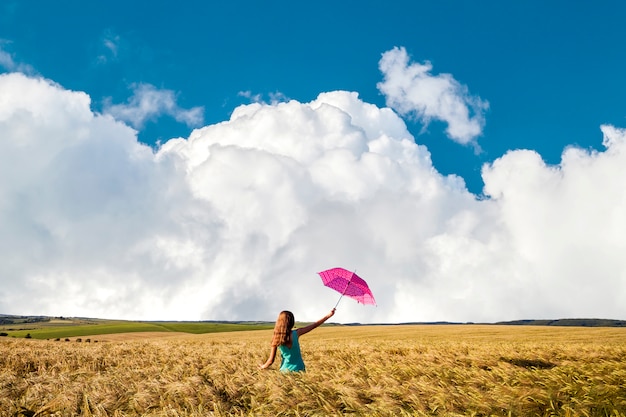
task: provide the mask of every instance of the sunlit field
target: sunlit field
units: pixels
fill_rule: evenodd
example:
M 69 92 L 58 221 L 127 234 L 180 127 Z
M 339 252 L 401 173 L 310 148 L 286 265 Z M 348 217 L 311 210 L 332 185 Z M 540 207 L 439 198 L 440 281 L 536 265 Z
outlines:
M 98 336 L 98 342 L 37 340 L 0 337 L 0 416 L 249 416 L 321 416 L 326 415 L 437 416 L 626 416 L 626 329 L 512 326 L 440 325 L 436 326 L 401 326 L 323 327 L 302 337 L 301 344 L 307 368 L 307 373 L 285 375 L 278 372 L 278 360 L 270 370 L 261 371 L 256 367 L 268 357 L 271 330 L 162 337 L 141 338 L 141 334 Z

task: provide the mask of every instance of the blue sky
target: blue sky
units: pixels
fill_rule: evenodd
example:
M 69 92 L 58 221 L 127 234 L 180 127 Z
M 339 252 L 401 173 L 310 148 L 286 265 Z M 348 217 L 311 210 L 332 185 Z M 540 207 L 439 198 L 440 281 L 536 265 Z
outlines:
M 377 277 L 388 267 L 395 279 L 372 278 L 382 294 L 378 310 L 362 312 L 349 306 L 343 321 L 491 320 L 592 315 L 626 319 L 626 309 L 602 298 L 626 273 L 626 266 L 605 253 L 619 250 L 625 241 L 606 237 L 626 229 L 615 213 L 622 205 L 624 169 L 608 159 L 617 154 L 626 121 L 626 7 L 620 2 L 502 1 L 272 2 L 157 2 L 9 1 L 0 2 L 0 74 L 5 75 L 4 106 L 5 175 L 25 181 L 0 188 L 7 208 L 0 212 L 0 231 L 23 238 L 25 248 L 47 236 L 41 249 L 51 283 L 70 285 L 77 301 L 61 313 L 54 310 L 52 301 L 42 301 L 37 311 L 21 312 L 16 300 L 0 292 L 0 312 L 98 315 L 168 319 L 256 319 L 265 312 L 284 309 L 267 294 L 253 291 L 270 273 L 279 288 L 306 271 L 335 266 L 353 267 Z M 571 290 L 575 300 L 589 274 L 605 277 L 588 309 L 554 305 L 549 293 L 561 288 L 575 270 L 581 284 Z M 17 258 L 3 274 L 25 298 L 43 273 L 26 265 L 28 255 L 6 237 L 3 243 Z M 34 114 L 49 94 L 49 106 L 37 120 L 65 119 L 68 139 L 84 121 L 84 110 L 98 121 L 86 128 L 92 149 L 51 134 L 61 127 L 20 119 L 17 114 Z M 322 219 L 346 232 L 346 247 L 329 245 L 304 263 L 301 255 L 324 240 Z M 117 230 L 133 233 L 122 253 L 140 253 L 139 259 L 109 271 L 119 236 L 94 232 Z M 211 275 L 215 297 L 187 313 L 179 300 L 208 286 L 201 276 Z M 152 288 L 143 297 L 145 305 L 163 302 L 152 310 L 128 306 L 138 288 Z M 336 145 L 364 164 L 347 168 L 333 152 Z M 99 275 L 95 309 L 84 289 L 96 284 L 80 277 Z M 236 292 L 230 279 L 247 289 L 232 309 L 223 305 Z M 588 265 L 556 265 L 583 253 L 595 260 Z M 17 147 L 23 130 L 33 129 L 33 148 Z M 123 225 L 120 206 L 146 223 Z M 134 289 L 119 290 L 116 276 L 138 280 Z M 258 256 L 274 262 L 271 267 L 257 259 L 256 271 L 238 266 Z M 73 246 L 93 249 L 83 261 L 68 253 Z M 353 121 L 319 110 L 323 104 L 339 109 Z M 301 308 L 304 318 L 314 319 L 321 307 Z M 247 155 L 250 149 L 274 156 L 271 161 Z M 61 118 L 54 107 L 69 102 L 75 102 Z M 179 298 L 164 300 L 163 292 L 174 287 Z M 533 303 L 514 303 L 521 290 Z M 378 240 L 363 244 L 363 228 Z M 283 297 L 297 305 L 296 289 Z M 45 254 L 62 254 L 66 261 L 50 260 Z M 92 203 L 76 191 L 89 188 Z M 152 279 L 144 277 L 164 269 L 170 272 Z M 156 196 L 162 186 L 175 197 Z M 383 70 L 384 56 L 396 63 Z M 288 155 L 301 170 L 280 159 Z M 494 295 L 487 304 L 479 302 L 486 293 Z M 534 252 L 551 241 L 543 256 Z M 245 203 L 257 211 L 238 212 Z M 454 126 L 464 132 L 456 137 L 450 133 Z M 332 175 L 320 174 L 320 166 L 328 167 Z M 357 97 L 333 93 L 338 91 L 355 92 Z M 41 199 L 42 212 L 30 205 Z M 161 250 L 168 261 L 154 259 Z M 173 285 L 175 275 L 188 277 Z M 277 190 L 267 191 L 264 178 Z M 41 188 L 52 191 L 47 201 Z M 32 211 L 31 221 L 19 216 Z M 435 306 L 433 298 L 447 300 Z

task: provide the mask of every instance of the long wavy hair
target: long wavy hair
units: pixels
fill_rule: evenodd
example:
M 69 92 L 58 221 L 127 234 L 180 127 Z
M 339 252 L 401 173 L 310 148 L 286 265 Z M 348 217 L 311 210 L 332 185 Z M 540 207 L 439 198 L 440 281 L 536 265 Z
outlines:
M 292 342 L 292 330 L 295 324 L 295 319 L 293 313 L 289 311 L 282 311 L 279 315 L 275 325 L 272 342 L 271 346 L 276 346 L 285 345 L 291 348 Z

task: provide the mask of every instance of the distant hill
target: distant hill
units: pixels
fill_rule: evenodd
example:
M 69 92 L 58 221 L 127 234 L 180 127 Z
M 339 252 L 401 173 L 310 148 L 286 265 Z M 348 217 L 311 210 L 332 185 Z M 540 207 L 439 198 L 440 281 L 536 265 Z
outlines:
M 468 323 L 439 321 L 435 322 L 416 322 L 394 323 L 353 323 L 345 324 L 350 326 L 371 325 L 392 325 L 396 324 L 409 325 L 444 325 L 475 324 L 509 325 L 526 326 L 562 326 L 585 327 L 626 327 L 626 320 L 576 318 L 574 319 L 558 319 L 554 320 L 544 319 L 532 319 L 508 321 L 503 321 L 492 323 L 478 323 L 466 322 Z M 42 323 L 49 322 L 53 320 L 57 322 L 62 321 L 72 322 L 81 321 L 81 324 L 87 324 L 92 320 L 97 322 L 109 320 L 103 319 L 75 318 L 40 316 L 24 316 L 0 314 L 0 325 L 12 325 Z M 261 325 L 266 325 L 273 324 L 273 322 L 257 321 L 223 321 L 205 320 L 196 322 L 199 323 L 234 324 Z M 162 321 L 155 321 L 151 323 L 159 323 Z M 145 321 L 145 323 L 150 323 L 150 321 Z
M 521 320 L 500 322 L 494 323 L 500 325 L 520 325 L 543 326 L 565 326 L 588 327 L 626 327 L 626 321 L 622 320 L 604 319 L 589 319 L 580 318 L 576 319 L 568 319 L 546 320 Z
M 21 316 L 0 314 L 0 325 L 6 325 L 21 324 L 30 323 L 47 322 L 51 320 L 51 317 L 41 316 Z
M 413 322 L 391 323 L 349 323 L 343 325 L 352 326 L 381 325 L 434 325 L 499 325 L 524 326 L 560 326 L 583 327 L 626 327 L 626 321 L 622 320 L 606 319 L 558 319 L 554 320 L 546 319 L 528 319 L 526 320 L 503 321 L 490 323 L 480 322 L 450 322 L 446 321 L 426 322 Z

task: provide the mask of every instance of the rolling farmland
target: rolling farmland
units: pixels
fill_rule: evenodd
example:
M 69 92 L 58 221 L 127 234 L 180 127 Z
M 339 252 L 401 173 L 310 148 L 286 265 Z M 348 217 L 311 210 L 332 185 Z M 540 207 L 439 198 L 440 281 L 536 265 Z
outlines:
M 114 340 L 94 343 L 8 338 L 0 338 L 0 415 L 108 416 L 347 415 L 488 416 L 626 416 L 626 328 L 469 325 L 405 325 L 401 326 L 325 326 L 303 337 L 301 342 L 307 373 L 282 375 L 276 363 L 270 370 L 260 371 L 257 366 L 267 358 L 272 330 L 263 330 L 199 334 L 179 333 L 166 338 L 152 332 L 148 338 L 140 338 L 141 333 L 121 334 Z

